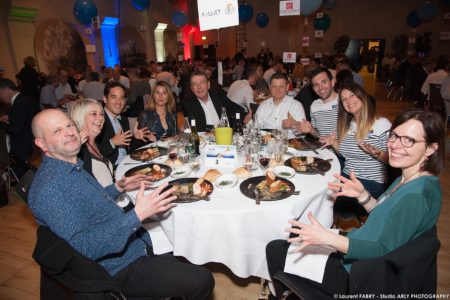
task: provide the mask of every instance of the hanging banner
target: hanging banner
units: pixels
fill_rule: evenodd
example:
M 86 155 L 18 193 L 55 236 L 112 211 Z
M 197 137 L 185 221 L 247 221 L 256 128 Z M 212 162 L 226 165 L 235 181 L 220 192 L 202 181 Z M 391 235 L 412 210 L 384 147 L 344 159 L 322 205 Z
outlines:
M 296 61 L 296 52 L 283 52 L 283 63 L 295 63 Z
M 238 0 L 198 0 L 198 12 L 200 27 L 201 31 L 226 27 L 235 26 L 239 25 Z
M 300 0 L 291 0 L 287 1 L 280 1 L 280 16 L 287 16 L 300 15 Z

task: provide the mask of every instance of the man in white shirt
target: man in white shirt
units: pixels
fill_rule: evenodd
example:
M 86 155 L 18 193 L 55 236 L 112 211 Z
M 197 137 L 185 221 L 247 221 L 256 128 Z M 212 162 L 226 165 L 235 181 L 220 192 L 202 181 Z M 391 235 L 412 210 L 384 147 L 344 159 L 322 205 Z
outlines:
M 62 105 L 74 100 L 76 95 L 73 94 L 70 84 L 68 82 L 68 73 L 67 71 L 63 69 L 59 69 L 58 74 L 59 84 L 55 91 L 55 94 L 59 105 Z
M 88 83 L 85 85 L 82 91 L 84 98 L 88 98 L 97 100 L 101 101 L 103 98 L 104 94 L 105 84 L 100 82 L 100 77 L 99 73 L 95 72 L 90 72 L 88 75 L 89 79 Z
M 300 132 L 309 134 L 316 137 L 325 136 L 330 134 L 337 129 L 338 109 L 338 104 L 339 96 L 333 89 L 335 82 L 331 73 L 328 68 L 318 67 L 312 71 L 310 76 L 313 89 L 320 98 L 313 102 L 310 109 L 311 123 L 306 120 L 296 124 L 297 130 Z
M 433 84 L 442 84 L 442 83 L 449 75 L 449 68 L 448 70 L 449 63 L 448 58 L 444 57 L 445 56 L 440 56 L 438 59 L 436 67 L 436 71 L 428 75 L 428 76 L 423 84 L 421 88 L 421 92 L 425 95 L 427 95 L 427 99 L 429 100 L 430 92 L 429 93 L 430 86 L 428 85 Z
M 288 91 L 288 79 L 286 75 L 282 73 L 275 73 L 270 80 L 270 89 L 272 97 L 261 103 L 256 112 L 255 121 L 256 126 L 260 128 L 271 129 L 280 129 L 284 128 L 288 129 L 293 127 L 296 123 L 305 119 L 305 113 L 302 104 L 298 101 L 287 95 Z
M 110 82 L 113 81 L 119 82 L 128 90 L 130 87 L 130 80 L 126 77 L 121 75 L 120 72 L 120 66 L 116 65 L 113 70 L 113 74 L 111 80 L 110 78 Z
M 246 112 L 250 112 L 250 104 L 255 103 L 254 100 L 255 96 L 255 92 L 252 87 L 256 84 L 257 78 L 257 71 L 258 65 L 253 65 L 245 70 L 243 79 L 234 81 L 229 88 L 227 93 L 227 97 L 232 101 L 244 108 Z

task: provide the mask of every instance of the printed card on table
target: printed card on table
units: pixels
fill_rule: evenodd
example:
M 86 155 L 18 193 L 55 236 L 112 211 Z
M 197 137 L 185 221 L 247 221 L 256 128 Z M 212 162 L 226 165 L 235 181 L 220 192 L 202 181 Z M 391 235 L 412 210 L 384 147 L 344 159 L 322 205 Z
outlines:
M 227 145 L 205 145 L 205 166 L 208 168 L 235 168 L 237 161 L 237 154 L 235 146 Z

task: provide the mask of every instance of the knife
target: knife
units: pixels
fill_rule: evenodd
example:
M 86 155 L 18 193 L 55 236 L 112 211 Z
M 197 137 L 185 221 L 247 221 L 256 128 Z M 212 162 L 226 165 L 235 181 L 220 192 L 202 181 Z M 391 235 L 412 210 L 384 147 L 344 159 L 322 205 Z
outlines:
M 260 196 L 259 192 L 257 188 L 256 189 L 255 187 L 254 192 L 256 203 L 258 205 L 260 205 Z
M 300 139 L 312 150 L 315 154 L 319 154 L 312 145 L 312 144 L 308 142 L 305 138 L 306 137 L 300 136 Z

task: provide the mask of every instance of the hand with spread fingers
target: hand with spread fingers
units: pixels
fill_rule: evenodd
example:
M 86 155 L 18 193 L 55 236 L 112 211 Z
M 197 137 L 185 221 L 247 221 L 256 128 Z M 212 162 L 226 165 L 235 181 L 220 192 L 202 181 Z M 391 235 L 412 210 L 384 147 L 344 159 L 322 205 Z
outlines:
M 145 186 L 144 183 L 141 183 L 139 191 L 137 195 L 136 200 L 134 211 L 141 222 L 150 217 L 157 214 L 165 212 L 171 209 L 176 204 L 170 203 L 178 197 L 171 195 L 175 191 L 174 187 L 164 192 L 161 191 L 169 184 L 165 183 L 160 186 L 151 193 L 147 195 L 144 195 Z
M 357 178 L 352 170 L 349 175 L 350 175 L 350 179 L 347 178 L 338 174 L 335 174 L 334 177 L 340 181 L 338 182 L 328 182 L 328 188 L 335 192 L 334 197 L 344 196 L 357 198 L 363 193 L 365 189 L 361 182 Z
M 118 133 L 111 139 L 112 144 L 116 146 L 129 146 L 131 139 L 132 135 L 130 131 L 130 130 L 123 132 L 123 130 L 121 128 Z
M 127 192 L 135 190 L 139 188 L 140 188 L 141 183 L 143 183 L 145 188 L 149 188 L 153 183 L 149 180 L 149 176 L 142 174 L 137 174 L 129 177 L 123 176 L 120 180 L 116 181 L 115 185 L 118 191 L 123 192 Z
M 338 142 L 336 133 L 334 131 L 332 134 L 320 137 L 319 140 L 323 145 L 321 148 L 322 149 L 327 148 L 325 147 L 332 146 L 337 152 L 339 149 Z
M 150 132 L 147 127 L 140 128 L 139 130 L 138 125 L 137 123 L 134 129 L 134 137 L 137 139 L 147 142 L 154 142 L 156 141 L 156 137 L 154 133 Z

